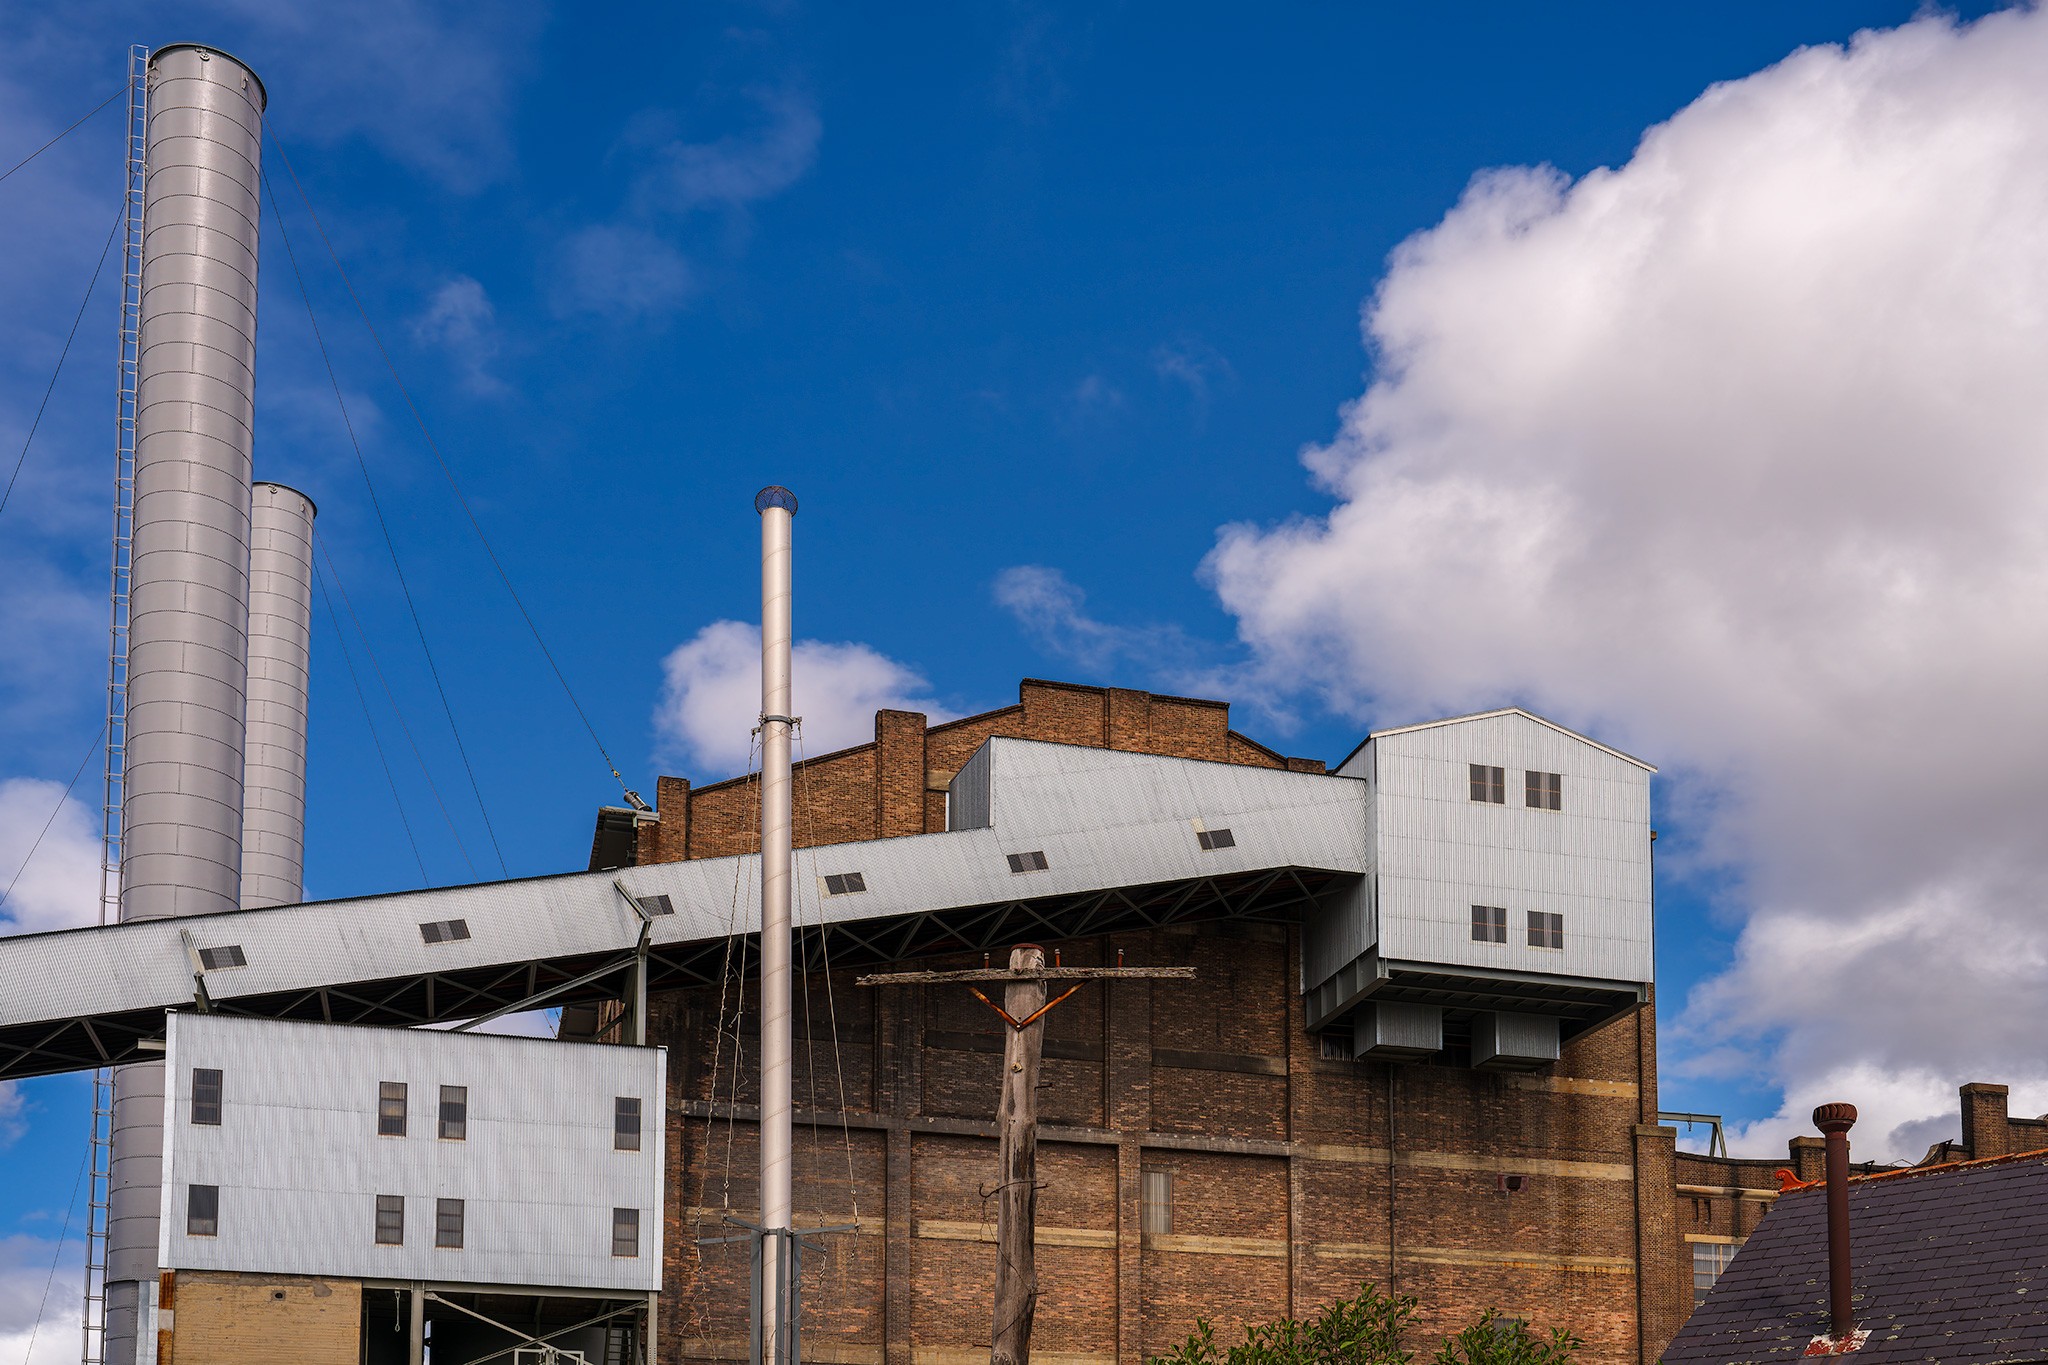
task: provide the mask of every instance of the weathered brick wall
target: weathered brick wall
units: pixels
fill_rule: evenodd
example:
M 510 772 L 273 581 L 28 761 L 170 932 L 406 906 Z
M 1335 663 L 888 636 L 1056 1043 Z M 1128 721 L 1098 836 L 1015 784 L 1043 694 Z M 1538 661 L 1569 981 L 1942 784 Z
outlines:
M 357 1365 L 361 1349 L 362 1290 L 359 1282 L 351 1280 L 184 1270 L 171 1277 L 172 1365 L 244 1365 L 258 1360 L 273 1365 Z

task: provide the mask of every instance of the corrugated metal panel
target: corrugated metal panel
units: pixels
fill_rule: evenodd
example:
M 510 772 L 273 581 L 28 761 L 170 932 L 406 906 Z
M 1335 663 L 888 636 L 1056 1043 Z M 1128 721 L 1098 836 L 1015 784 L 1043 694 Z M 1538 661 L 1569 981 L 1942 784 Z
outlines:
M 948 787 L 947 825 L 949 830 L 959 830 L 985 828 L 991 824 L 990 785 L 993 746 L 985 743 L 962 766 Z
M 637 1291 L 660 1287 L 666 1055 L 662 1050 L 483 1035 L 183 1015 L 172 1018 L 166 1064 L 174 1083 L 166 1131 L 161 1257 L 165 1267 Z M 190 1123 L 193 1068 L 223 1071 L 222 1122 L 218 1127 Z M 186 1236 L 185 1192 L 192 1183 L 220 1188 L 219 1233 L 213 1237 Z M 377 1136 L 379 1084 L 401 1081 L 409 1086 L 407 1136 Z M 438 1139 L 435 1109 L 441 1085 L 466 1086 L 468 1113 L 464 1140 Z M 638 1153 L 613 1150 L 614 1099 L 621 1095 L 642 1099 L 643 1139 Z M 465 1244 L 460 1251 L 435 1247 L 435 1200 L 454 1197 L 465 1201 Z M 404 1245 L 375 1244 L 375 1196 L 405 1196 Z M 642 1209 L 640 1256 L 611 1256 L 612 1209 Z

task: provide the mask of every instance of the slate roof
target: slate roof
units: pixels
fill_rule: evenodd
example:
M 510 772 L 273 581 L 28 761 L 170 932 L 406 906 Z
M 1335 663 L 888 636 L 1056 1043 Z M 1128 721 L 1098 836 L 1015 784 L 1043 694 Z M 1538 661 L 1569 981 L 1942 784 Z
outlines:
M 1900 1362 L 2048 1363 L 2048 1151 L 1852 1178 L 1849 1197 L 1856 1326 L 1871 1330 L 1867 1342 L 1849 1357 L 1860 1365 L 1890 1365 Z M 1828 1331 L 1827 1237 L 1824 1186 L 1795 1186 L 1782 1195 L 1662 1356 L 1663 1365 L 1736 1365 L 1799 1359 L 1813 1337 Z

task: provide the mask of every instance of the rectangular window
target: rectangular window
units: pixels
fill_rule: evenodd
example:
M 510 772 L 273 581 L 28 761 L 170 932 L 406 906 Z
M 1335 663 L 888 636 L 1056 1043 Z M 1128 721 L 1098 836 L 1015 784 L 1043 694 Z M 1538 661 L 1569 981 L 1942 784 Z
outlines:
M 462 1249 L 464 1245 L 464 1201 L 460 1199 L 439 1198 L 436 1202 L 436 1247 L 446 1249 Z
M 833 896 L 865 892 L 866 888 L 863 874 L 858 871 L 840 874 L 828 874 L 824 879 L 826 893 Z
M 1229 827 L 1197 831 L 1198 844 L 1202 849 L 1211 851 L 1235 846 L 1234 836 Z
M 637 1257 L 639 1253 L 639 1210 L 632 1208 L 613 1208 L 612 1255 L 616 1257 Z
M 628 1151 L 641 1151 L 641 1100 L 637 1097 L 616 1097 L 615 1102 L 614 1143 L 615 1150 Z
M 246 966 L 247 962 L 244 950 L 237 944 L 217 947 L 203 948 L 198 951 L 202 966 L 207 970 L 215 970 Z
M 1471 940 L 1481 942 L 1505 944 L 1507 940 L 1507 912 L 1506 907 L 1479 905 L 1472 905 L 1471 910 Z
M 193 1085 L 190 1122 L 196 1125 L 219 1126 L 222 1122 L 222 1100 L 223 1072 L 219 1069 L 193 1068 Z
M 219 1190 L 217 1186 L 195 1184 L 188 1187 L 187 1236 L 218 1236 Z
M 424 943 L 429 945 L 470 939 L 471 935 L 465 919 L 458 919 L 423 923 L 418 926 Z
M 1696 1308 L 1707 1298 L 1709 1292 L 1727 1268 L 1739 1248 L 1739 1244 L 1696 1242 L 1692 1244 L 1693 1264 L 1693 1301 Z
M 1475 802 L 1505 804 L 1505 777 L 1503 767 L 1478 764 L 1469 764 L 1470 786 L 1470 799 Z
M 1319 1034 L 1319 1054 L 1322 1059 L 1353 1061 L 1353 1039 L 1349 1033 L 1332 1031 Z
M 443 1085 L 439 1093 L 438 1135 L 441 1139 L 461 1141 L 466 1139 L 467 1087 Z
M 1561 774 L 1532 771 L 1525 771 L 1525 803 L 1528 808 L 1561 811 Z
M 404 1203 L 403 1197 L 398 1195 L 377 1195 L 375 1206 L 375 1242 L 379 1245 L 403 1245 Z
M 1563 917 L 1561 913 L 1530 911 L 1527 917 L 1527 934 L 1529 946 L 1550 949 L 1562 949 L 1564 945 Z
M 671 897 L 665 894 L 635 897 L 635 903 L 646 917 L 672 916 L 675 912 Z
M 1173 1230 L 1173 1173 L 1167 1170 L 1141 1169 L 1140 1234 L 1151 1236 L 1171 1235 Z
M 1048 865 L 1046 856 L 1042 850 L 1020 853 L 1013 853 L 1006 856 L 1011 873 L 1018 874 L 1047 870 Z
M 407 1087 L 404 1082 L 380 1082 L 378 1112 L 378 1135 L 405 1137 L 407 1130 Z

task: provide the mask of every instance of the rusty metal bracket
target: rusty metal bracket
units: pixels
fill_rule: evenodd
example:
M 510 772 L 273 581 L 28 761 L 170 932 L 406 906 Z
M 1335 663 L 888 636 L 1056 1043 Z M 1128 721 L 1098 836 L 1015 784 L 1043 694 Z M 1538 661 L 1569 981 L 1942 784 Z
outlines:
M 1016 1031 L 1020 1032 L 1080 989 L 1081 983 L 1077 983 L 1058 996 L 1050 1000 L 1022 1020 L 1016 1019 L 1002 1006 L 992 1000 L 978 988 L 970 985 L 970 991 L 997 1014 Z

